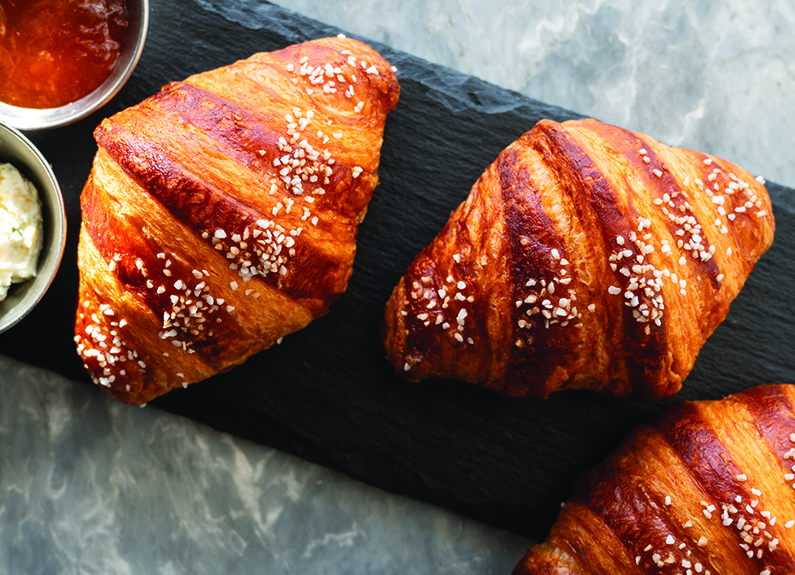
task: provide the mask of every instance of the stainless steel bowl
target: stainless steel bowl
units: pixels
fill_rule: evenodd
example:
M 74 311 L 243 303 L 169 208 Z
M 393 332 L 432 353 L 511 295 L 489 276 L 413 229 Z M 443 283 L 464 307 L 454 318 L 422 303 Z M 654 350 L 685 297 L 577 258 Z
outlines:
M 143 49 L 147 32 L 149 16 L 149 0 L 126 0 L 130 18 L 127 41 L 123 47 L 119 60 L 111 74 L 96 90 L 76 101 L 60 107 L 40 109 L 17 107 L 0 102 L 0 121 L 21 130 L 38 130 L 63 126 L 84 118 L 104 105 L 120 90 L 134 70 Z
M 36 276 L 24 282 L 12 285 L 5 300 L 0 303 L 0 333 L 10 328 L 22 319 L 41 299 L 51 284 L 59 266 L 64 249 L 66 234 L 66 219 L 62 195 L 53 171 L 43 156 L 27 138 L 15 129 L 0 122 L 0 163 L 11 163 L 37 187 L 42 204 L 42 214 L 44 226 L 43 246 L 39 257 Z

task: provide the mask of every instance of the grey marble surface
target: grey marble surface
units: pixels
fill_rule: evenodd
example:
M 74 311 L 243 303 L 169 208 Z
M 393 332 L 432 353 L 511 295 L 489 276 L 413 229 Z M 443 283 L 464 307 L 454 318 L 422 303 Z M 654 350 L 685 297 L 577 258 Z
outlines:
M 169 414 L 117 404 L 98 391 L 0 356 L 0 574 L 39 573 L 167 574 L 198 573 L 509 573 L 529 542 L 424 504 L 390 495 L 282 453 L 233 438 Z M 790 55 L 795 52 L 795 4 L 789 1 L 733 0 L 722 2 L 643 2 L 615 0 L 540 2 L 469 0 L 391 0 L 375 3 L 364 0 L 292 0 L 278 3 L 314 18 L 536 98 L 647 133 L 667 143 L 688 146 L 721 155 L 784 185 L 795 186 L 795 65 Z
M 255 573 L 348 574 L 459 574 L 508 573 L 526 549 L 527 541 L 410 499 L 390 495 L 294 457 L 217 432 L 193 422 L 152 409 L 121 405 L 97 390 L 0 356 L 0 547 L 0 573 L 12 575 L 42 573 L 121 574 L 251 574 Z
M 795 62 L 795 4 L 790 0 L 700 0 L 689 2 L 674 0 L 645 1 L 629 0 L 501 0 L 495 3 L 482 0 L 343 0 L 276 0 L 276 4 L 423 58 L 519 92 L 527 96 L 647 134 L 670 145 L 683 146 L 718 155 L 782 185 L 795 188 Z

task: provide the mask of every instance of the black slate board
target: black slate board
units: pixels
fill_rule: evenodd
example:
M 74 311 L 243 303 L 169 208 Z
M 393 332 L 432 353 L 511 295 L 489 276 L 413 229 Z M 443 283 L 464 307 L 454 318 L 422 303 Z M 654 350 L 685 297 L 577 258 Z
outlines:
M 577 476 L 607 455 L 637 421 L 674 401 L 643 405 L 582 392 L 563 392 L 543 401 L 510 400 L 471 385 L 446 380 L 412 384 L 393 376 L 380 344 L 381 310 L 395 284 L 417 252 L 431 241 L 485 167 L 510 143 L 542 118 L 569 119 L 578 114 L 544 104 L 373 43 L 397 69 L 402 89 L 400 104 L 388 119 L 379 172 L 381 180 L 360 230 L 356 263 L 347 291 L 326 316 L 230 372 L 155 400 L 157 407 L 201 421 L 221 430 L 299 455 L 385 489 L 435 503 L 473 517 L 538 539 L 544 536 Z M 101 119 L 150 96 L 166 83 L 264 51 L 340 32 L 272 5 L 248 0 L 198 0 L 194 3 L 153 0 L 149 38 L 138 68 L 122 92 L 103 110 L 72 126 L 29 136 L 51 162 L 63 188 L 69 220 L 69 232 L 64 260 L 56 281 L 37 309 L 16 327 L 0 337 L 0 352 L 88 382 L 71 340 L 77 287 L 76 248 L 79 225 L 79 195 L 96 149 L 91 133 Z M 717 398 L 763 382 L 795 382 L 795 325 L 790 317 L 795 311 L 795 191 L 769 183 L 777 224 L 776 243 L 760 262 L 728 316 L 703 349 L 679 399 Z

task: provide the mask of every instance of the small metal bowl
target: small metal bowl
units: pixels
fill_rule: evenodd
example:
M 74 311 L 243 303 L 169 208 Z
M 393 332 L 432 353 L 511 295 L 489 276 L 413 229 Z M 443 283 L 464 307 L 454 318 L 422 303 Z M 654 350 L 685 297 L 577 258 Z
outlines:
M 0 102 L 0 121 L 21 130 L 39 130 L 63 126 L 84 118 L 104 105 L 120 90 L 132 73 L 142 52 L 147 32 L 149 16 L 149 0 L 127 0 L 129 19 L 128 37 L 122 49 L 119 60 L 108 78 L 93 92 L 76 101 L 60 107 L 39 109 L 19 107 Z
M 59 267 L 64 248 L 66 236 L 66 217 L 62 195 L 54 173 L 43 156 L 28 139 L 15 129 L 0 122 L 0 163 L 9 163 L 13 165 L 37 187 L 42 204 L 42 215 L 44 226 L 43 246 L 39 257 L 36 276 L 21 283 L 12 285 L 6 298 L 0 304 L 0 333 L 4 332 L 22 319 L 41 299 L 51 284 Z

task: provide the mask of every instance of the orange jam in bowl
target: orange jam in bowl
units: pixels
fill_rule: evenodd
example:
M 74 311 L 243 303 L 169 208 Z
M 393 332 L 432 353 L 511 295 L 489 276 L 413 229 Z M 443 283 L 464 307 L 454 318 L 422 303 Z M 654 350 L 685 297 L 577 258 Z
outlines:
M 111 73 L 117 62 L 128 33 L 129 17 L 125 0 L 0 0 L 0 102 L 26 108 L 56 108 L 78 100 L 98 88 Z

